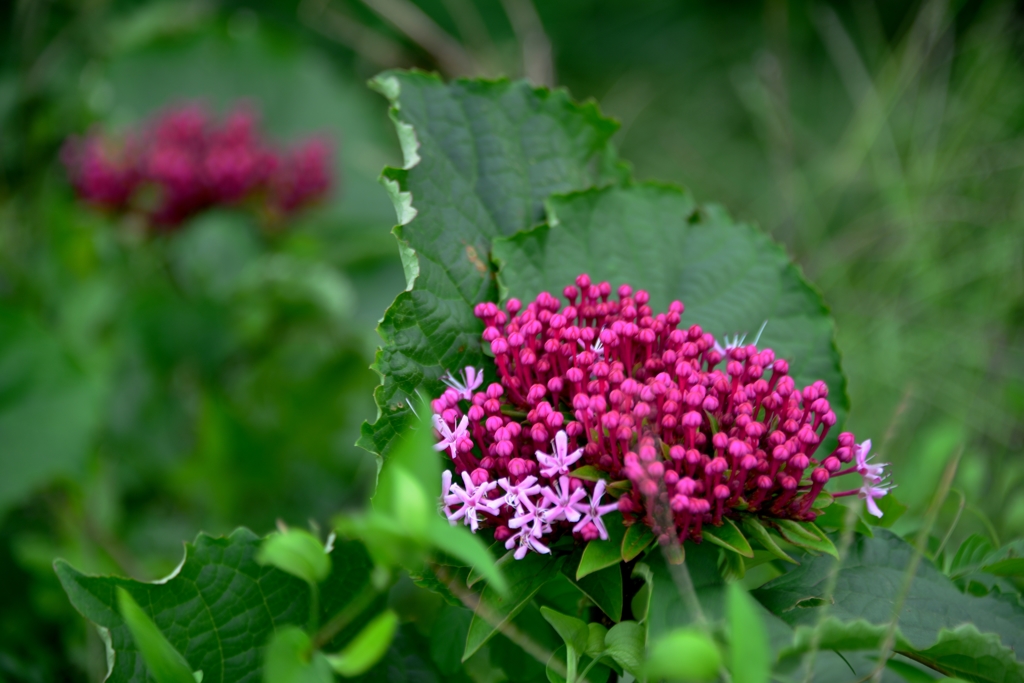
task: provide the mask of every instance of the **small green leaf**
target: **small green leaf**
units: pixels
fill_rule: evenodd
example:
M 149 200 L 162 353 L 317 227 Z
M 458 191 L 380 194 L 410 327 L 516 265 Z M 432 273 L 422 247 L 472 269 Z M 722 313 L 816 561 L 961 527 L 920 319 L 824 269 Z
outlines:
M 609 534 L 609 540 L 596 539 L 589 542 L 585 548 L 576 575 L 577 580 L 589 574 L 621 562 L 621 547 L 625 532 L 622 522 L 621 512 L 616 511 L 607 515 L 603 518 Z
M 606 491 L 612 498 L 618 498 L 631 490 L 632 486 L 631 481 L 625 479 L 613 482 L 606 487 Z
M 759 543 L 766 550 L 774 556 L 781 560 L 795 564 L 800 564 L 782 550 L 768 531 L 757 519 L 751 516 L 744 516 L 742 522 L 744 530 Z
M 604 625 L 594 622 L 587 624 L 588 628 L 588 641 L 585 653 L 592 657 L 596 657 L 602 654 L 605 650 L 606 637 L 608 630 Z
M 1024 575 L 1024 540 L 1015 540 L 994 551 L 983 560 L 981 571 L 999 576 L 1019 576 Z
M 729 660 L 733 683 L 768 683 L 771 673 L 771 655 L 767 631 L 755 602 L 739 584 L 733 583 L 727 587 L 727 613 L 730 636 L 730 653 Z
M 951 563 L 949 575 L 954 578 L 965 575 L 977 569 L 992 552 L 993 548 L 988 538 L 979 534 L 973 534 L 962 542 Z
M 645 631 L 636 621 L 622 621 L 611 628 L 607 633 L 605 639 L 605 652 L 610 656 L 624 669 L 637 678 L 641 678 L 644 659 L 645 639 Z
M 741 531 L 731 519 L 725 518 L 722 526 L 711 529 L 706 526 L 703 530 L 703 535 L 705 539 L 726 549 L 749 558 L 753 558 L 753 550 Z
M 653 591 L 654 579 L 653 574 L 650 568 L 647 564 L 640 562 L 634 566 L 631 576 L 632 579 L 641 578 L 644 580 L 644 585 L 636 592 L 631 601 L 631 610 L 635 619 L 641 623 L 645 622 L 649 613 L 651 598 Z
M 128 592 L 118 586 L 117 593 L 119 610 L 127 625 L 138 649 L 150 672 L 157 683 L 196 683 L 191 668 L 185 659 L 167 640 L 152 620 L 138 605 Z
M 606 480 L 611 477 L 605 472 L 591 465 L 585 465 L 570 472 L 569 476 L 584 480 L 596 482 L 603 479 Z
M 325 656 L 334 672 L 346 677 L 353 677 L 364 673 L 376 664 L 388 650 L 398 625 L 398 616 L 394 611 L 389 609 L 380 614 L 364 627 L 343 650 L 336 654 Z
M 809 522 L 799 522 L 792 520 L 773 520 L 778 527 L 783 538 L 788 542 L 796 546 L 828 554 L 838 559 L 838 552 L 832 542 L 817 526 Z
M 673 630 L 656 641 L 651 648 L 644 671 L 649 680 L 661 680 L 691 682 L 713 681 L 717 678 L 722 665 L 721 655 L 715 643 L 707 634 L 691 628 Z
M 618 621 L 622 618 L 623 596 L 623 585 L 620 567 L 618 561 L 615 564 L 587 575 L 572 582 L 610 618 L 614 621 Z
M 827 491 L 821 490 L 812 505 L 813 509 L 820 512 L 832 506 L 835 500 L 833 496 Z
M 312 644 L 308 635 L 302 630 L 296 627 L 288 627 L 277 632 L 268 643 L 263 660 L 263 683 L 333 683 L 334 677 L 326 657 L 320 652 L 312 652 Z
M 638 522 L 626 528 L 625 534 L 622 542 L 621 553 L 622 560 L 627 562 L 631 561 L 639 555 L 654 539 L 654 535 L 650 528 L 644 524 Z
M 577 653 L 585 652 L 589 642 L 589 630 L 587 624 L 581 620 L 561 613 L 544 606 L 541 606 L 540 611 L 545 620 L 551 625 L 563 640 L 567 646 L 571 646 Z
M 738 581 L 743 579 L 746 574 L 746 562 L 744 556 L 737 553 L 728 551 L 720 554 L 720 559 L 719 564 L 723 577 L 728 581 Z
M 321 542 L 310 533 L 299 529 L 290 529 L 284 532 L 272 534 L 265 539 L 256 555 L 256 561 L 261 564 L 276 567 L 313 585 L 323 581 L 331 572 L 331 562 Z

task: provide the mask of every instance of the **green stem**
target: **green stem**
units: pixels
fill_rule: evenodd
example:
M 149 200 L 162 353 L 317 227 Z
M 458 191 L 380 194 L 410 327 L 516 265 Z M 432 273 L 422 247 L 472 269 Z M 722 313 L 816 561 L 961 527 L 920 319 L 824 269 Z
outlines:
M 572 645 L 567 643 L 566 648 L 567 646 L 566 662 L 567 666 L 566 677 L 566 683 L 577 683 L 577 674 L 578 658 L 574 648 Z
M 590 663 L 579 673 L 578 680 L 581 682 L 586 681 L 586 676 L 589 672 L 605 655 L 602 654 L 592 659 Z
M 308 630 L 311 633 L 315 633 L 319 626 L 319 590 L 318 585 L 314 582 L 309 582 L 310 592 L 310 612 Z

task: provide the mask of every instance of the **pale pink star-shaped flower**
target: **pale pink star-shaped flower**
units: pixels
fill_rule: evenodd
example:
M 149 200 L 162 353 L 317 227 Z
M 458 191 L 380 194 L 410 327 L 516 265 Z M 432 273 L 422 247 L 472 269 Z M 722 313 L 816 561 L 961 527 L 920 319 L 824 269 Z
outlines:
M 528 529 L 534 537 L 538 538 L 551 529 L 544 516 L 545 508 L 537 505 L 526 496 L 522 496 L 519 501 L 519 505 L 516 506 L 514 516 L 509 520 L 508 525 L 510 529 Z
M 540 451 L 536 451 L 536 457 L 540 465 L 540 472 L 544 477 L 552 478 L 569 472 L 569 467 L 582 457 L 583 449 L 581 448 L 571 453 L 568 452 L 568 439 L 567 434 L 564 430 L 556 433 L 555 437 L 552 443 L 553 453 L 549 455 Z
M 468 366 L 461 371 L 461 381 L 455 378 L 449 373 L 441 378 L 442 382 L 453 389 L 459 394 L 459 398 L 465 400 L 472 400 L 474 391 L 480 387 L 483 383 L 484 379 L 482 370 L 478 370 L 472 366 Z
M 536 484 L 537 478 L 533 476 L 526 476 L 517 484 L 511 484 L 509 478 L 502 478 L 498 480 L 498 484 L 504 489 L 506 493 L 504 497 L 505 503 L 510 507 L 517 508 L 524 497 L 536 495 L 541 492 L 541 486 Z
M 451 456 L 454 461 L 457 455 L 458 445 L 461 440 L 468 437 L 468 417 L 464 415 L 454 430 L 450 429 L 446 421 L 436 414 L 433 417 L 433 424 L 438 433 L 441 435 L 442 440 L 433 446 L 436 451 L 441 451 L 447 449 L 451 449 Z
M 577 522 L 581 516 L 576 507 L 580 500 L 587 495 L 585 488 L 581 486 L 569 494 L 569 476 L 561 476 L 553 486 L 542 488 L 541 493 L 546 504 L 543 514 L 544 520 L 548 523 L 561 519 L 571 522 Z
M 878 486 L 866 480 L 864 484 L 858 492 L 858 497 L 865 501 L 869 513 L 878 518 L 883 517 L 883 513 L 875 501 L 875 499 L 884 497 L 892 487 L 884 487 Z
M 881 463 L 871 464 L 869 454 L 873 443 L 869 439 L 856 446 L 856 469 L 864 478 L 866 482 L 873 483 L 878 483 L 883 477 L 884 469 L 888 463 Z
M 597 482 L 588 502 L 577 502 L 573 507 L 583 516 L 573 529 L 574 534 L 580 532 L 587 523 L 593 523 L 598 530 L 601 540 L 608 540 L 609 535 L 601 517 L 606 514 L 618 509 L 618 505 L 615 501 L 605 505 L 601 505 L 601 501 L 606 489 L 606 482 L 602 479 Z
M 464 524 L 470 527 L 474 533 L 478 530 L 479 518 L 477 513 L 482 512 L 493 516 L 497 514 L 503 501 L 489 499 L 485 496 L 497 487 L 497 482 L 484 482 L 478 486 L 473 483 L 469 473 L 463 471 L 462 476 L 464 487 L 455 484 L 451 485 L 451 491 L 456 499 L 454 503 L 462 503 L 462 507 L 455 511 L 446 513 L 450 522 L 460 519 L 464 519 Z
M 524 558 L 527 552 L 531 550 L 540 554 L 550 554 L 550 549 L 540 541 L 538 537 L 533 535 L 528 527 L 523 527 L 515 534 L 508 539 L 505 544 L 506 549 L 511 549 L 515 546 L 514 559 L 519 560 Z

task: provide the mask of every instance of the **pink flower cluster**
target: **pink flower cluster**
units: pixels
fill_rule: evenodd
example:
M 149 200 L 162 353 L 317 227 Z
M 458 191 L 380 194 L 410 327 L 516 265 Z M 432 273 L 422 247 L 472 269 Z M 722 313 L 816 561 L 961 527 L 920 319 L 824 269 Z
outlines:
M 565 532 L 581 499 L 591 496 L 590 508 L 603 515 L 600 497 L 609 487 L 622 493 L 617 504 L 627 525 L 639 522 L 650 526 L 661 542 L 701 540 L 703 525 L 719 525 L 742 512 L 773 518 L 813 521 L 816 501 L 829 480 L 852 473 L 862 474 L 863 486 L 833 495 L 861 495 L 872 514 L 881 515 L 874 500 L 886 494 L 881 465 L 867 464 L 870 441 L 857 445 L 851 433 L 839 434 L 837 448 L 823 455 L 818 449 L 836 422 L 823 381 L 798 389 L 785 362 L 768 349 L 737 343 L 723 347 L 697 325 L 681 330 L 682 302 L 672 301 L 667 312 L 654 314 L 646 292 L 622 285 L 613 299 L 611 284 L 580 275 L 563 293 L 569 305 L 544 292 L 526 306 L 512 298 L 501 311 L 494 303 L 479 304 L 474 312 L 485 324 L 483 339 L 493 353 L 499 381 L 482 390 L 483 374 L 468 367 L 460 381 L 447 377 L 448 389 L 432 403 L 439 450 L 448 450 L 465 487 L 445 483 L 442 505 L 450 520 L 462 519 L 475 531 L 480 524 L 495 527 L 496 538 L 519 546 L 521 556 L 547 534 Z M 577 522 L 571 531 L 586 541 L 604 535 Z M 520 491 L 513 503 L 497 491 Z
M 141 129 L 118 139 L 95 132 L 66 141 L 61 158 L 76 192 L 84 201 L 116 213 L 141 212 L 158 229 L 171 229 L 196 214 L 213 206 L 245 203 L 257 209 L 266 220 L 277 221 L 323 198 L 332 184 L 331 145 L 321 138 L 310 139 L 287 151 L 275 150 L 258 135 L 255 115 L 241 107 L 230 114 L 218 126 L 200 106 L 192 105 L 166 111 Z

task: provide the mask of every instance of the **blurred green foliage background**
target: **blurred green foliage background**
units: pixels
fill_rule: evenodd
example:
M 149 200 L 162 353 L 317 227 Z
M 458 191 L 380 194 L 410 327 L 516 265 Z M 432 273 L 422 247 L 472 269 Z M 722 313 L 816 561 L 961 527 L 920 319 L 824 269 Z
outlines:
M 317 0 L 252 2 L 19 0 L 0 5 L 0 582 L 0 681 L 102 680 L 105 667 L 102 643 L 70 607 L 50 567 L 58 555 L 84 570 L 153 579 L 171 571 L 198 529 L 221 534 L 241 524 L 266 533 L 278 518 L 300 525 L 364 503 L 376 472 L 374 459 L 353 446 L 361 421 L 373 417 L 375 322 L 405 282 L 390 229 L 395 215 L 376 175 L 401 159 L 384 101 L 363 84 L 383 68 L 418 66 L 451 75 L 502 75 L 567 86 L 577 99 L 594 98 L 623 124 L 616 139 L 639 177 L 684 183 L 702 201 L 718 201 L 779 239 L 822 291 L 835 316 L 853 404 L 848 426 L 892 461 L 899 499 L 921 512 L 949 458 L 964 453 L 943 523 L 958 535 L 980 530 L 1006 537 L 1024 532 L 1024 10 L 1009 2 L 675 2 L 668 0 Z M 338 182 L 330 201 L 274 235 L 261 232 L 243 213 L 209 211 L 172 236 L 142 240 L 124 225 L 77 203 L 57 158 L 63 139 L 96 126 L 121 131 L 172 103 L 200 101 L 222 112 L 241 99 L 258 105 L 265 130 L 281 141 L 323 132 L 335 139 Z

